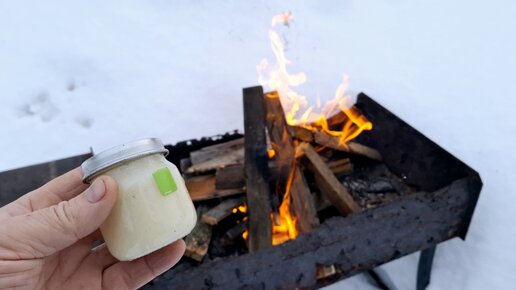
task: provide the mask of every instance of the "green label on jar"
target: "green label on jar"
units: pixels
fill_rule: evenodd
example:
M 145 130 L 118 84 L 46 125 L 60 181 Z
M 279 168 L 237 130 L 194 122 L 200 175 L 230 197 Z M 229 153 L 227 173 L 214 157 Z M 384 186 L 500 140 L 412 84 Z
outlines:
M 177 190 L 177 186 L 175 181 L 168 167 L 164 167 L 164 168 L 159 169 L 153 173 L 153 177 L 156 184 L 161 194 L 161 195 L 166 196 L 176 191 Z

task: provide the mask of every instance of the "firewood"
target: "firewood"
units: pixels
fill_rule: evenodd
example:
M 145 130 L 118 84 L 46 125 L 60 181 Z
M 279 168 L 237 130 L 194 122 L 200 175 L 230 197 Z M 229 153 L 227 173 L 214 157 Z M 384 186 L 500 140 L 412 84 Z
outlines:
M 226 237 L 232 240 L 233 240 L 238 237 L 242 236 L 242 235 L 247 228 L 247 226 L 246 222 L 240 222 L 228 230 L 225 234 Z
M 243 164 L 231 164 L 224 167 L 218 169 L 215 176 L 216 178 L 216 189 L 227 189 L 244 188 L 246 180 L 245 179 L 245 172 Z
M 326 278 L 331 276 L 337 273 L 336 268 L 333 264 L 331 265 L 325 265 L 317 264 L 316 267 L 316 279 L 318 280 Z
M 227 199 L 219 204 L 202 215 L 201 221 L 207 224 L 214 225 L 218 224 L 222 220 L 231 214 L 233 210 L 239 206 L 244 204 L 245 200 L 245 197 L 239 197 L 237 198 Z
M 308 184 L 306 181 L 302 171 L 299 164 L 296 162 L 294 171 L 294 175 L 290 192 L 291 197 L 292 201 L 292 206 L 296 212 L 296 216 L 300 216 L 302 218 L 302 222 L 296 221 L 296 225 L 298 229 L 301 233 L 305 233 L 309 232 L 313 229 L 317 228 L 319 224 L 319 220 L 316 214 L 310 218 L 306 218 L 303 214 L 311 214 L 317 212 L 315 206 L 314 202 L 314 198 L 310 191 Z
M 199 262 L 201 262 L 207 253 L 212 233 L 212 226 L 204 223 L 200 222 L 200 216 L 208 209 L 204 206 L 199 206 L 197 209 L 197 214 L 199 219 L 196 225 L 192 231 L 185 239 L 186 248 L 185 252 L 185 256 L 189 257 Z
M 218 152 L 214 154 L 212 158 L 203 162 L 195 164 L 192 159 L 193 165 L 185 171 L 188 173 L 201 173 L 217 169 L 225 166 L 231 164 L 238 163 L 242 163 L 244 159 L 244 148 L 240 148 L 229 151 L 225 151 L 222 153 Z
M 330 135 L 320 131 L 316 131 L 314 134 L 314 141 L 318 144 L 330 148 L 337 150 L 343 151 L 358 155 L 364 156 L 373 160 L 382 161 L 382 156 L 377 150 L 359 143 L 351 141 L 346 143 L 341 143 L 339 137 Z
M 296 217 L 296 225 L 300 233 L 306 233 L 311 231 L 318 226 L 319 222 L 311 194 L 307 186 L 303 176 L 296 164 L 294 153 L 295 155 L 294 143 L 289 132 L 284 113 L 278 94 L 275 92 L 266 94 L 265 99 L 267 111 L 267 126 L 272 147 L 276 152 L 275 158 L 278 169 L 276 189 L 278 196 L 285 193 L 289 176 L 293 170 L 294 177 L 291 189 L 292 206 Z
M 270 193 L 268 181 L 269 174 L 268 169 L 268 161 L 265 122 L 266 117 L 265 106 L 262 86 L 246 88 L 243 91 L 244 115 L 244 128 L 246 137 L 244 145 L 245 151 L 245 167 L 247 195 L 248 217 L 248 228 L 249 232 L 248 241 L 248 247 L 250 252 L 255 252 L 261 249 L 272 246 L 272 226 L 269 218 L 271 210 Z
M 223 189 L 234 189 L 245 188 L 245 184 L 246 182 L 244 164 L 231 164 L 224 167 L 218 169 L 215 175 L 216 179 L 216 187 L 218 190 Z M 268 163 L 269 171 L 272 176 L 276 176 L 278 171 L 277 161 L 271 160 Z M 353 165 L 341 163 L 335 163 L 332 169 L 338 172 L 348 170 L 341 168 L 341 166 L 348 167 Z
M 343 174 L 349 174 L 353 172 L 353 164 L 351 163 L 349 158 L 343 158 L 343 159 L 327 162 L 327 164 L 331 171 L 337 176 Z
M 302 150 L 308 162 L 308 168 L 314 172 L 316 181 L 323 195 L 338 209 L 341 214 L 346 215 L 351 213 L 360 211 L 360 206 L 355 202 L 350 194 L 344 186 L 339 181 L 318 154 L 316 153 L 311 145 L 307 143 L 303 143 L 298 146 L 298 150 Z
M 194 165 L 198 164 L 203 163 L 219 156 L 231 153 L 236 150 L 244 148 L 244 138 L 241 138 L 223 143 L 218 144 L 205 147 L 199 150 L 191 152 L 190 155 L 191 160 Z
M 215 185 L 216 179 L 214 175 L 204 175 L 186 179 L 185 183 L 188 190 L 193 201 L 199 201 L 206 200 L 234 195 L 243 193 L 246 191 L 242 188 L 238 189 L 216 189 Z
M 180 169 L 181 173 L 186 173 L 186 172 L 192 165 L 191 159 L 189 158 L 184 158 L 180 160 Z
M 291 135 L 296 138 L 303 141 L 308 142 L 313 142 L 313 138 L 314 139 L 312 130 L 309 129 L 301 126 L 288 126 L 288 129 Z
M 348 118 L 346 114 L 342 111 L 339 111 L 339 112 L 335 114 L 327 119 L 328 126 L 331 128 L 331 127 L 339 125 L 343 125 L 346 120 L 348 120 Z
M 319 212 L 328 208 L 332 205 L 324 195 L 319 193 L 315 193 L 317 194 L 314 194 L 314 204 L 317 211 Z

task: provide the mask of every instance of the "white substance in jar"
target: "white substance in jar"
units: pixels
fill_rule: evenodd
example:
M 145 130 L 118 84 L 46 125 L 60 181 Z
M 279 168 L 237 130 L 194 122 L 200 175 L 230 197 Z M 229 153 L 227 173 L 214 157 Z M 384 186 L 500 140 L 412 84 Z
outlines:
M 112 211 L 101 227 L 101 231 L 110 253 L 116 258 L 122 261 L 132 260 L 150 253 L 167 245 L 187 235 L 194 227 L 197 221 L 195 208 L 187 190 L 183 179 L 175 165 L 166 160 L 163 154 L 164 146 L 158 153 L 140 152 L 142 156 L 134 157 L 134 152 L 142 149 L 129 150 L 131 154 L 121 153 L 113 154 L 119 146 L 97 155 L 104 161 L 114 161 L 105 168 L 97 171 L 88 169 L 96 169 L 106 164 L 95 160 L 89 164 L 83 163 L 86 181 L 91 181 L 97 176 L 103 174 L 113 177 L 118 183 L 119 191 L 117 201 Z M 131 147 L 134 142 L 122 146 L 122 151 Z M 145 139 L 157 142 L 162 143 L 155 139 Z

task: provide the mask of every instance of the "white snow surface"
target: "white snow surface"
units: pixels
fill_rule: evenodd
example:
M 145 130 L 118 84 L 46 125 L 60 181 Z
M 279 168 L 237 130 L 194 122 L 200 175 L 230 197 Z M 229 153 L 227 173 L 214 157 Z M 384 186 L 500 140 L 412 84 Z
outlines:
M 516 1 L 407 1 L 370 1 L 366 0 L 322 1 L 173 1 L 169 0 L 133 1 L 1 1 L 0 7 L 0 170 L 6 170 L 88 152 L 91 145 L 95 151 L 143 137 L 161 137 L 167 144 L 243 128 L 241 88 L 257 84 L 256 66 L 263 57 L 272 58 L 267 35 L 272 15 L 291 10 L 295 18 L 290 27 L 281 30 L 287 42 L 287 57 L 292 61 L 291 72 L 305 71 L 309 82 L 300 90 L 310 96 L 332 97 L 343 73 L 350 75 L 351 90 L 365 92 L 437 143 L 478 171 L 483 179 L 484 185 L 466 242 L 457 239 L 441 244 L 437 249 L 430 289 L 514 289 L 516 279 L 512 272 L 516 259 L 515 196 L 515 141 L 516 125 L 514 92 L 516 60 Z M 414 289 L 418 254 L 413 254 L 381 266 L 400 289 Z M 373 289 L 360 274 L 325 289 Z

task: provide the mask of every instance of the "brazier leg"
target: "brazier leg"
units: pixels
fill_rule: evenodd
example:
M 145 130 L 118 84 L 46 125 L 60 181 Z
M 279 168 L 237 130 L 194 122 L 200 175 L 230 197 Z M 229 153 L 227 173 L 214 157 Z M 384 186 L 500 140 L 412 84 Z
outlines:
M 424 290 L 429 285 L 431 277 L 431 273 L 434 255 L 435 254 L 436 246 L 434 246 L 429 248 L 422 251 L 420 255 L 417 275 L 417 279 L 416 290 Z

